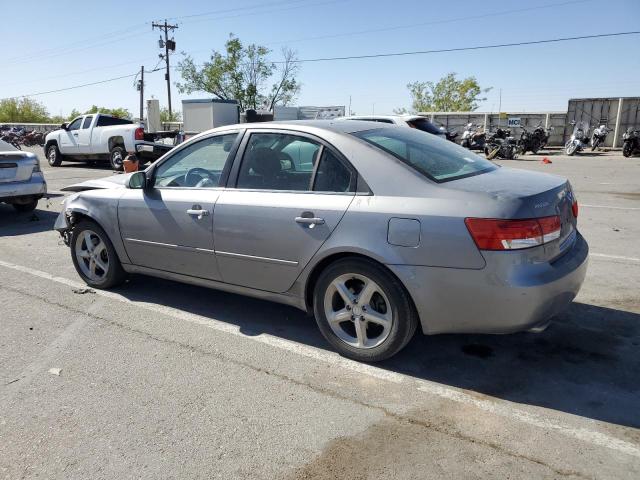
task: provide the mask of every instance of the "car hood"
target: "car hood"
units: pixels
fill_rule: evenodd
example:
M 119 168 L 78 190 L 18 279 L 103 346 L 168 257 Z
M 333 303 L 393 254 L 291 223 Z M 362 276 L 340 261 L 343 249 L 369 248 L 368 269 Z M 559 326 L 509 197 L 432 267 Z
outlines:
M 126 174 L 120 174 L 98 179 L 90 180 L 61 188 L 61 191 L 81 192 L 86 190 L 103 189 L 124 188 L 128 184 L 129 180 L 133 173 L 128 173 Z

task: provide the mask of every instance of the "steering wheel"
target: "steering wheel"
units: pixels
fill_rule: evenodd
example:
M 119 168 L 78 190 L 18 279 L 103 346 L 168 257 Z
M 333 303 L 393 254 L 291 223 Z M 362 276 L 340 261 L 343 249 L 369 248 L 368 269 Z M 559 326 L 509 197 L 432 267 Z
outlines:
M 184 186 L 197 187 L 212 186 L 210 185 L 205 185 L 204 182 L 214 182 L 209 171 L 203 168 L 195 167 L 190 169 L 185 173 L 184 178 Z

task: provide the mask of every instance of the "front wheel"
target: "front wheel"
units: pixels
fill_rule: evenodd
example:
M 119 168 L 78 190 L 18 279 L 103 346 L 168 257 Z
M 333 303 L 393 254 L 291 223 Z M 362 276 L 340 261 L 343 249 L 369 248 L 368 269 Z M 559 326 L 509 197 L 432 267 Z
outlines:
M 628 142 L 624 142 L 622 152 L 624 157 L 631 157 L 631 156 L 633 152 L 633 146 L 632 142 L 626 141 Z
M 570 156 L 574 155 L 577 149 L 577 144 L 574 142 L 568 142 L 565 147 L 565 151 L 568 156 Z
M 374 362 L 386 359 L 396 354 L 409 342 L 415 332 L 418 322 L 418 317 L 409 295 L 390 272 L 378 264 L 362 259 L 352 259 L 337 262 L 326 268 L 318 279 L 314 293 L 314 314 L 320 330 L 329 343 L 342 355 L 359 361 Z
M 118 171 L 123 170 L 123 162 L 127 154 L 125 149 L 121 146 L 115 146 L 110 152 L 110 163 L 113 170 Z
M 51 145 L 47 148 L 46 155 L 49 166 L 55 167 L 60 166 L 62 162 L 62 156 L 59 150 L 57 145 L 53 144 L 55 145 Z
M 485 147 L 485 155 L 488 160 L 491 160 L 495 158 L 498 154 L 500 150 L 499 146 L 492 149 Z
M 107 235 L 101 227 L 92 221 L 84 220 L 74 226 L 71 237 L 70 248 L 73 262 L 77 272 L 85 283 L 92 287 L 100 289 L 108 289 L 123 283 L 126 276 L 113 245 Z

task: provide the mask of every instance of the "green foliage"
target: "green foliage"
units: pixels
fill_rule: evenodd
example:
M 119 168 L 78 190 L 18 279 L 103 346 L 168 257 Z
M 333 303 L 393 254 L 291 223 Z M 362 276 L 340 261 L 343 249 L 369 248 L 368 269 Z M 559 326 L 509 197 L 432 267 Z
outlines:
M 92 114 L 101 113 L 115 116 L 116 117 L 124 119 L 131 119 L 132 117 L 131 113 L 125 108 L 113 108 L 99 107 L 93 104 L 90 109 L 84 112 L 84 114 Z M 70 120 L 74 118 L 79 115 L 83 115 L 83 113 L 80 113 L 73 109 L 69 117 Z
M 207 92 L 220 99 L 234 99 L 239 102 L 241 110 L 264 108 L 271 110 L 277 105 L 288 105 L 300 91 L 300 85 L 296 78 L 300 68 L 294 52 L 288 49 L 282 49 L 284 61 L 279 67 L 267 59 L 271 51 L 265 47 L 252 44 L 245 46 L 232 33 L 225 45 L 225 52 L 213 51 L 209 61 L 198 67 L 191 56 L 186 55 L 177 67 L 182 76 L 183 82 L 175 84 L 181 93 Z M 276 80 L 270 87 L 267 81 L 276 74 Z
M 162 123 L 171 122 L 178 122 L 182 121 L 182 115 L 180 111 L 172 111 L 170 116 L 169 111 L 167 107 L 163 107 L 160 111 L 160 119 Z
M 29 98 L 16 99 L 16 98 L 4 99 L 0 101 L 0 122 L 45 123 L 49 121 L 49 115 L 44 105 L 37 101 Z
M 407 85 L 412 99 L 412 112 L 440 112 L 471 111 L 476 110 L 481 102 L 487 99 L 481 96 L 492 88 L 482 89 L 473 75 L 459 81 L 456 77 L 456 73 L 450 73 L 435 83 L 430 81 L 424 82 L 416 81 Z M 394 110 L 399 114 L 408 112 L 405 108 Z

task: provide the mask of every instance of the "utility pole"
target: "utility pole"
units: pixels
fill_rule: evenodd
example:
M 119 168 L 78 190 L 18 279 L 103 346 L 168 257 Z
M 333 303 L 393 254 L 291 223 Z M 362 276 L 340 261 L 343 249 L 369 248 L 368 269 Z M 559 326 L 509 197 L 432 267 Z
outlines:
M 141 66 L 140 77 L 140 79 L 138 85 L 138 89 L 140 93 L 140 122 L 144 122 L 144 66 Z
M 159 54 L 160 58 L 165 60 L 166 68 L 165 78 L 167 83 L 168 105 L 169 118 L 171 119 L 172 115 L 171 95 L 170 76 L 170 68 L 169 51 L 175 51 L 176 44 L 173 38 L 171 39 L 168 38 L 168 32 L 177 29 L 179 25 L 174 25 L 168 24 L 166 18 L 163 24 L 152 22 L 152 29 L 157 28 L 164 32 L 164 40 L 160 37 L 159 46 L 161 48 L 165 47 L 165 55 Z

